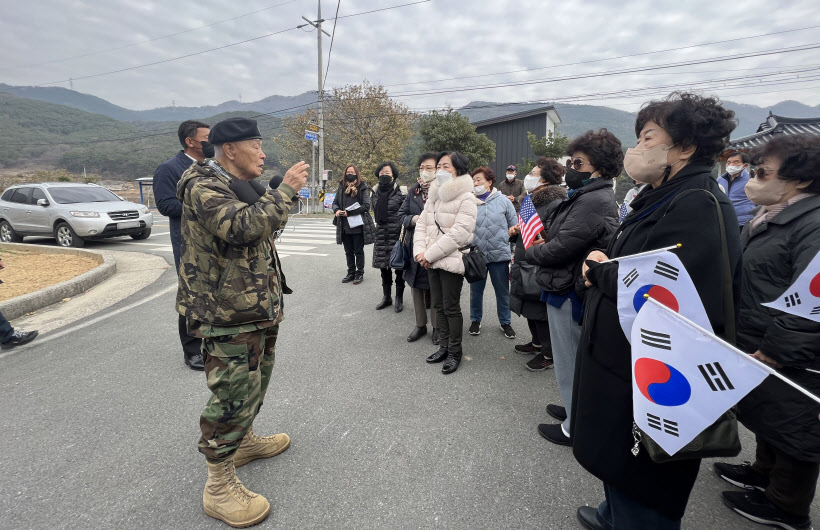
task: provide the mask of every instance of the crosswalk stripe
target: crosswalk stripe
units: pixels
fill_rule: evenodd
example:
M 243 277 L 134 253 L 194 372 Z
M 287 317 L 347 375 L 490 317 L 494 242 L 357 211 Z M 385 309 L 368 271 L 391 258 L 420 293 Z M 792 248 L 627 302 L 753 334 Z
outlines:
M 335 240 L 329 240 L 307 239 L 297 239 L 289 237 L 282 237 L 280 240 L 282 244 L 298 243 L 317 244 L 321 245 L 328 244 L 335 244 Z M 277 242 L 277 247 L 279 244 Z
M 294 251 L 307 251 L 315 249 L 317 247 L 307 246 L 290 245 L 282 244 L 277 244 L 276 246 L 277 250 Z
M 286 254 L 279 254 L 280 258 L 284 256 L 295 255 L 310 256 L 325 257 L 329 255 L 327 254 L 318 253 L 300 252 L 292 251 L 288 251 L 288 253 Z

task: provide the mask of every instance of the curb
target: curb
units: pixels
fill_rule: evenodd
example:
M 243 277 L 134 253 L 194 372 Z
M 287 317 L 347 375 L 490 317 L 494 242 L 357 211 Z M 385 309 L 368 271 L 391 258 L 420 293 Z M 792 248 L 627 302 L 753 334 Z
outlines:
M 53 304 L 82 293 L 114 275 L 116 271 L 116 263 L 112 255 L 107 252 L 16 243 L 0 243 L 0 249 L 24 249 L 33 250 L 43 254 L 55 254 L 74 255 L 92 257 L 100 264 L 94 268 L 78 276 L 51 286 L 4 301 L 0 303 L 0 312 L 10 321 Z

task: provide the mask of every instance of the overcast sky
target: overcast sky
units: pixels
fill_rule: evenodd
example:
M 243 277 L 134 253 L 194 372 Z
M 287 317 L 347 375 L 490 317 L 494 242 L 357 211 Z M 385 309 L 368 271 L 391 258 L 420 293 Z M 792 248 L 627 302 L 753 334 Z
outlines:
M 571 96 L 586 96 L 578 102 L 633 110 L 648 98 L 647 93 L 606 93 L 709 81 L 706 92 L 736 101 L 766 106 L 789 98 L 813 105 L 820 104 L 820 48 L 621 75 L 579 78 L 597 73 L 762 52 L 820 42 L 820 11 L 816 0 L 719 2 L 713 0 L 657 1 L 433 0 L 424 3 L 338 20 L 326 88 L 368 80 L 388 86 L 391 93 L 415 110 L 462 105 L 472 100 L 573 102 Z M 135 110 L 159 107 L 212 105 L 240 97 L 245 103 L 273 95 L 296 95 L 317 88 L 316 33 L 310 28 L 293 30 L 215 51 L 118 73 L 85 77 L 170 59 L 291 28 L 316 15 L 317 0 L 245 0 L 241 2 L 206 0 L 153 1 L 149 0 L 42 0 L 6 2 L 0 20 L 0 83 L 69 87 L 68 78 L 74 78 L 74 89 Z M 341 0 L 339 16 L 408 3 L 414 0 Z M 745 37 L 753 38 L 662 53 L 649 52 Z M 333 18 L 337 1 L 323 0 L 323 18 Z M 474 86 L 534 82 L 525 85 L 465 91 Z M 811 27 L 817 27 L 767 36 L 759 35 Z M 454 81 L 433 81 L 466 76 L 478 76 Z M 325 61 L 331 39 L 324 38 Z M 644 55 L 601 61 L 634 53 Z M 323 27 L 330 33 L 334 23 L 327 21 Z M 653 97 L 671 88 L 657 88 Z M 539 68 L 528 72 L 500 73 Z

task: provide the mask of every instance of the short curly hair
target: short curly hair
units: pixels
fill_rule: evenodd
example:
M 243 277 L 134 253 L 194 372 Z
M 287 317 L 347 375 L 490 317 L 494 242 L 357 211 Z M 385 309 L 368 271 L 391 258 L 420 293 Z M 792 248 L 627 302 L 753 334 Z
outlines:
M 555 159 L 541 156 L 536 161 L 536 166 L 540 168 L 541 172 L 541 178 L 551 185 L 560 185 L 567 169 Z
M 758 165 L 768 157 L 773 156 L 782 159 L 782 164 L 778 171 L 778 175 L 781 180 L 793 180 L 810 183 L 804 191 L 812 193 L 820 193 L 820 137 L 805 135 L 788 136 L 780 135 L 774 137 L 767 143 L 753 151 L 751 160 L 754 165 Z
M 495 186 L 496 178 L 494 171 L 490 168 L 486 166 L 479 166 L 473 170 L 470 174 L 473 178 L 477 173 L 483 173 L 487 181 L 490 182 L 491 186 Z
M 619 176 L 623 169 L 624 152 L 621 143 L 616 136 L 604 128 L 597 131 L 590 130 L 572 140 L 567 147 L 566 154 L 569 156 L 578 151 L 582 152 L 589 157 L 591 165 L 595 167 L 603 178 L 612 179 Z
M 675 144 L 683 148 L 696 147 L 695 152 L 689 162 L 698 164 L 713 165 L 719 156 L 728 147 L 731 132 L 736 128 L 735 112 L 724 108 L 716 98 L 699 96 L 695 94 L 682 92 L 674 92 L 662 100 L 654 100 L 644 105 L 638 114 L 635 126 L 636 137 L 640 137 L 641 131 L 649 121 L 655 122 L 669 134 Z

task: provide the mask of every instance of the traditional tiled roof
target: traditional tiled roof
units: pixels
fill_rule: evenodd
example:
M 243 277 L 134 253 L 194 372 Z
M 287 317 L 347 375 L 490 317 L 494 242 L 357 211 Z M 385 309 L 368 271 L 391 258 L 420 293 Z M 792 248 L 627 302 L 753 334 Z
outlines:
M 773 135 L 782 134 L 790 135 L 805 134 L 820 136 L 820 117 L 816 118 L 791 118 L 774 115 L 770 112 L 765 122 L 760 125 L 756 133 L 732 140 L 730 146 L 735 149 L 751 149 L 766 143 L 771 139 Z

